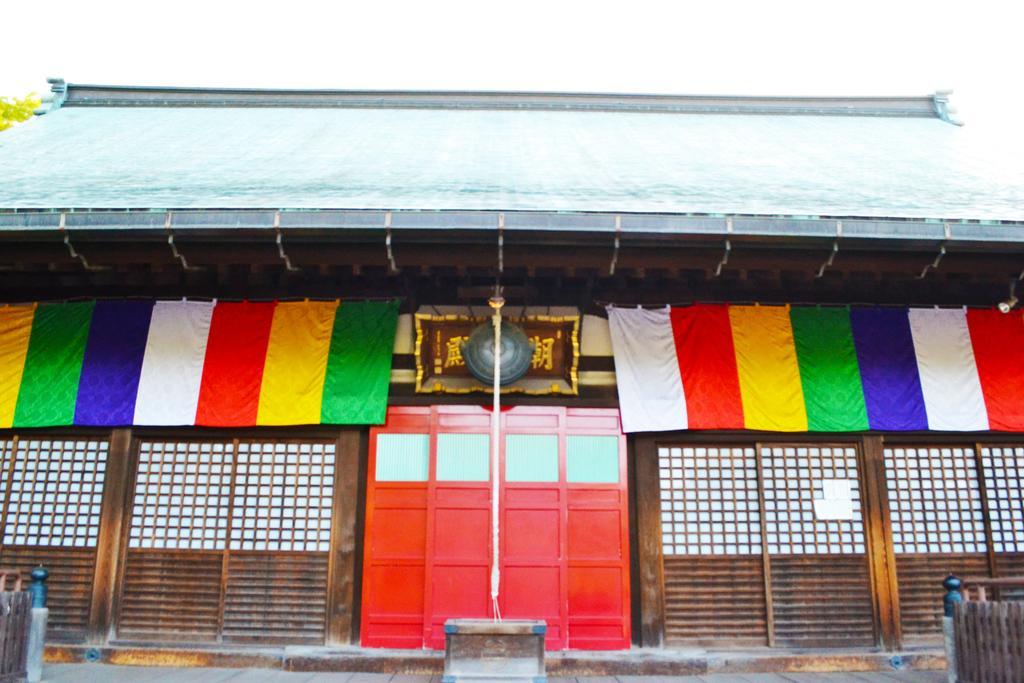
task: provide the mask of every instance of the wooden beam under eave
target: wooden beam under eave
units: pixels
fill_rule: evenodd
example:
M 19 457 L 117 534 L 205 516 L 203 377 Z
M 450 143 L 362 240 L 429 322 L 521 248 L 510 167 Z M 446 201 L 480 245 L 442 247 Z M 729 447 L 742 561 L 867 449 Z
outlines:
M 543 272 L 547 269 L 607 274 L 612 253 L 606 246 L 550 244 L 514 245 L 505 246 L 505 264 L 508 271 Z M 721 248 L 680 245 L 625 246 L 619 254 L 616 271 L 637 272 L 647 269 L 714 271 L 721 258 Z M 458 272 L 493 271 L 497 250 L 491 245 L 453 243 L 436 244 L 407 244 L 395 255 L 400 268 L 426 268 L 453 267 Z M 816 275 L 825 259 L 820 249 L 782 245 L 771 247 L 735 244 L 725 271 L 797 271 Z M 271 241 L 236 242 L 194 241 L 176 243 L 191 265 L 211 267 L 234 264 L 281 268 L 280 257 Z M 319 243 L 301 242 L 287 245 L 290 259 L 299 267 L 341 266 L 386 267 L 386 256 L 381 244 L 341 244 L 324 241 Z M 850 248 L 838 253 L 828 273 L 855 271 L 900 274 L 915 278 L 934 257 L 932 250 L 908 251 L 887 251 Z M 167 244 L 159 241 L 113 242 L 81 241 L 75 247 L 88 256 L 90 264 L 113 267 L 157 264 L 173 270 L 181 265 L 171 254 Z M 929 278 L 950 273 L 977 274 L 1005 277 L 1015 276 L 1020 270 L 1024 254 L 1002 251 L 989 253 L 950 251 Z M 73 272 L 83 264 L 69 256 L 63 244 L 46 241 L 4 241 L 0 250 L 0 266 L 21 267 L 52 264 L 56 268 Z

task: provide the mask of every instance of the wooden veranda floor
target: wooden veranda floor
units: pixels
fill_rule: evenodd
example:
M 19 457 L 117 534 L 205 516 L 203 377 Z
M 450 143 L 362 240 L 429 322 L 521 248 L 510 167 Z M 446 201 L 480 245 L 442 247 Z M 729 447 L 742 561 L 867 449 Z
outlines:
M 426 676 L 379 673 L 315 673 L 257 669 L 190 668 L 121 666 L 98 664 L 55 664 L 44 667 L 44 681 L 55 683 L 246 683 L 432 683 L 440 680 L 440 676 Z M 550 683 L 835 683 L 939 683 L 946 680 L 943 671 L 918 671 L 914 672 L 743 674 L 721 674 L 698 676 L 633 676 L 566 678 L 550 678 Z

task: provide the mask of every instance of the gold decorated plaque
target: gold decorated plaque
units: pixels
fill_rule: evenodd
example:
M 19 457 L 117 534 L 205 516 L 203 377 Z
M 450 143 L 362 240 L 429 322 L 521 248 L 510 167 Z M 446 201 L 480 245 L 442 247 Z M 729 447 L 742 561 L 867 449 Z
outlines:
M 461 346 L 478 325 L 490 322 L 490 318 L 461 315 L 436 315 L 417 313 L 415 319 L 416 392 L 421 393 L 452 393 L 491 392 L 492 388 L 481 383 L 471 375 L 462 356 Z M 520 318 L 505 318 L 522 328 L 535 349 L 527 375 L 502 389 L 502 393 L 551 394 L 578 395 L 579 332 L 580 316 L 566 316 L 532 315 Z

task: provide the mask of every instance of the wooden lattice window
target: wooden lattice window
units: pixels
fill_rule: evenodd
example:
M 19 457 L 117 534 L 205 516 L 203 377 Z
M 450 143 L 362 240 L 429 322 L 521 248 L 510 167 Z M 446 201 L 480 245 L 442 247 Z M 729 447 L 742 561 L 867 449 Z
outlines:
M 863 527 L 855 448 L 847 446 L 765 446 L 761 448 L 766 542 L 769 554 L 861 554 L 865 552 Z M 848 520 L 818 520 L 815 511 L 815 499 L 822 498 L 824 485 L 828 480 L 848 483 L 852 505 L 852 518 Z
M 335 454 L 335 444 L 309 443 L 240 442 L 237 447 L 235 485 L 232 511 L 231 550 L 285 551 L 327 551 L 329 547 Z
M 98 538 L 103 485 L 108 451 L 108 442 L 96 440 L 22 439 L 18 440 L 10 478 L 10 491 L 4 530 L 4 545 L 33 546 L 94 547 Z
M 270 642 L 320 644 L 324 643 L 328 597 L 327 589 L 336 444 L 292 439 L 225 439 L 221 440 L 141 441 L 128 549 L 122 574 L 117 629 L 120 638 L 146 640 L 192 640 L 210 642 Z
M 222 550 L 225 546 L 230 495 L 231 463 L 231 443 L 211 442 L 147 442 L 141 443 L 129 544 L 131 548 L 186 549 Z
M 895 553 L 986 553 L 983 511 L 974 452 L 970 447 L 934 447 L 889 448 L 885 450 L 885 465 Z
M 985 480 L 986 495 L 990 519 L 993 548 L 995 552 L 1024 552 L 1024 448 L 1011 446 L 1004 447 L 984 446 L 981 451 Z
M 663 552 L 668 555 L 760 555 L 762 551 L 758 496 L 756 455 L 753 448 L 703 447 L 661 447 L 659 451 Z

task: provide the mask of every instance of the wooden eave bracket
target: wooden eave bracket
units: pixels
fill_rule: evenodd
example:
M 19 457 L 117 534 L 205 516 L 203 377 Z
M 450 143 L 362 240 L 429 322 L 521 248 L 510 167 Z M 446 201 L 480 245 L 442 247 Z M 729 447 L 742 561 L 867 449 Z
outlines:
M 110 270 L 109 266 L 98 266 L 90 264 L 88 260 L 83 254 L 79 253 L 71 243 L 70 236 L 66 229 L 66 213 L 62 211 L 59 216 L 59 230 L 63 235 L 63 242 L 68 251 L 69 255 L 80 262 L 85 270 L 92 272 Z
M 615 217 L 615 232 L 613 252 L 608 272 L 609 276 L 614 276 L 617 264 L 621 242 L 621 216 L 617 215 Z
M 385 241 L 386 253 L 389 267 L 389 271 L 393 274 L 399 273 L 400 271 L 395 259 L 392 246 L 392 212 L 388 210 L 385 214 Z
M 173 212 L 168 211 L 165 221 L 165 229 L 168 235 L 167 241 L 172 253 L 173 257 L 180 262 L 183 270 L 192 272 L 202 270 L 201 267 L 190 265 L 184 255 L 180 253 L 174 241 L 174 235 L 172 229 Z
M 275 233 L 275 241 L 277 248 L 279 257 L 284 263 L 287 272 L 294 272 L 301 270 L 293 265 L 284 248 L 281 229 L 280 228 L 280 212 L 275 212 L 273 226 Z
M 733 233 L 733 221 L 731 217 L 726 218 L 726 232 L 727 236 L 724 242 L 724 248 L 722 257 L 714 272 L 714 277 L 716 278 L 720 276 L 725 265 L 727 265 L 730 257 L 732 247 L 730 237 Z
M 924 267 L 916 279 L 924 279 L 930 270 L 937 270 L 943 258 L 947 253 L 946 246 L 951 237 L 951 227 L 948 222 L 944 224 L 944 239 L 940 245 L 938 253 L 933 261 Z
M 821 266 L 815 275 L 815 279 L 819 279 L 822 278 L 826 270 L 832 266 L 835 258 L 839 250 L 839 241 L 842 236 L 843 225 L 842 221 L 836 221 L 836 236 L 833 242 L 832 249 L 826 261 Z

